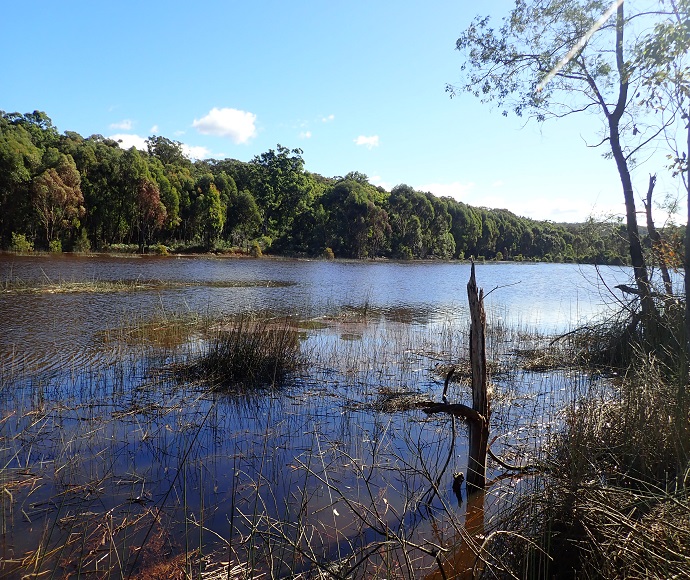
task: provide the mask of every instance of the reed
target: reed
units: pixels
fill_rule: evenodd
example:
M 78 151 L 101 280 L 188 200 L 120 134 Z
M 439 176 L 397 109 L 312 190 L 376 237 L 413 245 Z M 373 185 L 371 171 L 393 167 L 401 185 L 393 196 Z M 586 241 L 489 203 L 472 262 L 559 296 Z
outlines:
M 231 321 L 218 324 L 202 356 L 185 369 L 189 376 L 199 378 L 216 388 L 233 389 L 249 389 L 259 387 L 279 387 L 291 376 L 295 374 L 305 362 L 300 349 L 299 332 L 286 320 L 252 319 L 244 316 Z

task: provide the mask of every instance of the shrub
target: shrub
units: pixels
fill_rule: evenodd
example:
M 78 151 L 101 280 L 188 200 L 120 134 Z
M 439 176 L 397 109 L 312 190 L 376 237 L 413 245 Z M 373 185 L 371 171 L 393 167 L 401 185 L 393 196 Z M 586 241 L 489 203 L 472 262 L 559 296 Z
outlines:
M 263 255 L 262 250 L 260 244 L 256 241 L 254 241 L 250 249 L 250 255 L 253 257 L 257 258 L 262 256 Z
M 75 241 L 73 248 L 75 252 L 83 253 L 87 253 L 91 251 L 91 243 L 88 237 L 86 229 L 82 229 L 79 236 Z
M 12 240 L 10 250 L 14 252 L 25 253 L 32 252 L 34 248 L 33 243 L 28 240 L 27 239 L 25 234 L 18 234 L 12 231 Z
M 323 252 L 323 257 L 328 260 L 332 260 L 335 259 L 334 253 L 331 247 L 326 247 Z
M 62 251 L 62 244 L 61 240 L 51 240 L 49 243 L 49 251 L 52 253 L 61 253 Z
M 157 243 L 149 247 L 150 251 L 155 254 L 158 255 L 164 256 L 169 254 L 169 250 L 167 246 L 161 243 Z

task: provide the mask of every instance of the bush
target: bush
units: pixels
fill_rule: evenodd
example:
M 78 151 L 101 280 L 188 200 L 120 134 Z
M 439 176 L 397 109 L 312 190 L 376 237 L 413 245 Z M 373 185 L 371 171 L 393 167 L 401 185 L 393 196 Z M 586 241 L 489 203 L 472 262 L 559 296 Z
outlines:
M 21 253 L 25 253 L 32 252 L 34 248 L 33 243 L 28 240 L 27 239 L 25 234 L 18 234 L 12 231 L 12 240 L 10 248 L 11 251 Z
M 169 254 L 169 250 L 167 246 L 161 243 L 157 243 L 149 247 L 150 252 L 157 255 L 165 256 Z
M 82 229 L 79 236 L 75 241 L 73 248 L 75 252 L 83 253 L 87 253 L 91 251 L 91 243 L 88 237 L 86 229 Z
M 61 240 L 51 240 L 49 243 L 49 251 L 52 253 L 61 253 L 62 251 L 62 244 Z
M 335 259 L 334 253 L 331 247 L 326 247 L 323 252 L 323 257 L 328 260 L 332 260 Z
M 250 249 L 250 255 L 253 257 L 258 258 L 262 256 L 263 255 L 262 250 L 260 244 L 256 241 L 254 241 Z
M 542 473 L 533 480 L 531 490 L 521 495 L 511 510 L 507 510 L 500 525 L 502 531 L 487 548 L 495 565 L 508 566 L 518 578 L 524 570 L 531 570 L 534 578 L 673 578 L 685 577 L 690 569 L 690 448 L 690 414 L 685 393 L 686 377 L 674 378 L 674 371 L 656 356 L 635 345 L 630 335 L 621 339 L 621 323 L 617 320 L 611 329 L 603 325 L 595 330 L 601 337 L 588 336 L 596 345 L 625 342 L 629 351 L 624 379 L 594 382 L 573 400 L 565 415 L 562 430 L 548 445 Z

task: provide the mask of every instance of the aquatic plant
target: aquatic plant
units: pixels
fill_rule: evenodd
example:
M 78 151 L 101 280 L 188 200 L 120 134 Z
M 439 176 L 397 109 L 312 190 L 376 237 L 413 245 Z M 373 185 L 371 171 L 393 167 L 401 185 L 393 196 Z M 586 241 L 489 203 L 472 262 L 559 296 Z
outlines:
M 207 348 L 199 360 L 192 363 L 187 369 L 191 376 L 202 379 L 217 388 L 251 388 L 260 386 L 274 387 L 281 386 L 288 377 L 296 372 L 305 362 L 301 352 L 298 331 L 286 320 L 274 320 L 254 319 L 243 316 L 228 322 L 219 323 L 216 328 Z

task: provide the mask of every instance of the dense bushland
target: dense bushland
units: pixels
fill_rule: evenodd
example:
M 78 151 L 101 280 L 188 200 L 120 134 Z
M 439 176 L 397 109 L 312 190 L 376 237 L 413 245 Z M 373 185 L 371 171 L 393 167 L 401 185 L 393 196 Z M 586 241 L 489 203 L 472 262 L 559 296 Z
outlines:
M 448 197 L 441 198 L 400 184 L 390 192 L 370 184 L 366 176 L 355 171 L 343 177 L 326 177 L 305 171 L 301 150 L 279 146 L 246 162 L 233 159 L 191 161 L 184 154 L 180 143 L 155 134 L 147 140 L 147 151 L 121 149 L 117 142 L 97 134 L 84 138 L 71 130 L 60 134 L 45 112 L 24 113 L 1 113 L 0 122 L 0 247 L 17 251 L 41 250 L 62 251 L 146 251 L 164 254 L 168 251 L 231 251 L 259 255 L 264 252 L 315 257 L 329 255 L 341 258 L 452 259 L 472 256 L 493 259 L 568 261 L 588 263 L 621 264 L 629 262 L 625 228 L 620 221 L 559 224 L 522 218 L 508 211 L 473 207 Z M 682 231 L 669 226 L 665 232 L 670 254 L 681 241 Z

